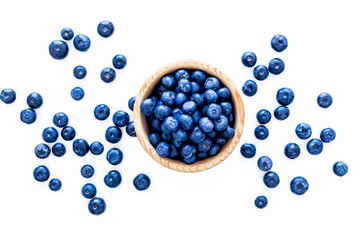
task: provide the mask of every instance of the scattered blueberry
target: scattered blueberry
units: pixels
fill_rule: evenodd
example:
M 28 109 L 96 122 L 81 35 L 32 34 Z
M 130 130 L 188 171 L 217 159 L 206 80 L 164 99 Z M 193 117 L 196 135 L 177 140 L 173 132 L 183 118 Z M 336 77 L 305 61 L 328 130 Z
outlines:
M 105 174 L 104 180 L 105 184 L 109 187 L 111 188 L 115 188 L 119 186 L 122 181 L 121 173 L 116 170 L 110 170 L 106 176 Z
M 132 121 L 128 123 L 126 127 L 126 132 L 129 136 L 134 137 L 136 137 L 136 133 L 134 123 L 133 121 Z
M 257 139 L 262 140 L 266 139 L 268 137 L 269 133 L 269 131 L 266 126 L 260 125 L 255 128 L 254 134 Z
M 286 37 L 282 35 L 278 34 L 274 36 L 271 41 L 271 46 L 275 51 L 280 52 L 284 51 L 288 46 L 288 42 Z
M 151 181 L 149 177 L 145 174 L 141 173 L 134 178 L 133 183 L 133 184 L 138 191 L 142 191 L 148 189 L 150 185 Z
M 286 145 L 284 150 L 285 156 L 289 158 L 289 159 L 293 159 L 297 158 L 300 154 L 301 151 L 299 146 L 295 143 L 290 143 Z
M 294 178 L 293 178 L 291 182 L 290 183 L 290 189 L 294 194 L 298 195 L 302 195 L 308 191 L 309 185 L 307 181 L 304 177 L 299 176 Z
M 280 88 L 277 93 L 276 98 L 279 104 L 283 105 L 284 106 L 288 105 L 292 103 L 294 99 L 294 95 L 293 91 L 289 88 Z
M 122 136 L 122 130 L 115 126 L 111 126 L 107 128 L 105 135 L 106 140 L 111 143 L 117 143 L 121 140 Z
M 246 51 L 248 52 L 245 52 L 242 56 L 241 60 L 244 66 L 248 67 L 252 67 L 256 64 L 257 60 L 257 58 L 256 54 L 250 51 Z
M 91 211 L 89 212 L 95 215 L 99 215 L 103 213 L 106 209 L 106 205 L 105 201 L 101 198 L 97 197 L 90 199 L 88 206 L 88 210 Z
M 261 156 L 258 160 L 257 164 L 259 169 L 262 171 L 266 171 L 264 172 L 270 171 L 273 165 L 273 163 L 271 159 L 269 157 L 265 156 Z
M 87 71 L 85 67 L 80 65 L 78 66 L 77 66 L 73 69 L 73 73 L 74 77 L 78 79 L 82 79 L 85 78 L 86 74 L 87 76 Z
M 91 42 L 88 36 L 87 36 L 83 34 L 79 34 L 74 38 L 73 42 L 75 49 L 77 49 L 79 51 L 84 52 L 88 50 L 90 48 Z
M 64 145 L 61 143 L 57 143 L 53 145 L 52 148 L 52 152 L 55 156 L 60 157 L 61 157 L 66 153 L 66 149 Z
M 252 80 L 247 80 L 242 87 L 242 91 L 245 95 L 250 97 L 255 95 L 257 92 L 257 84 Z
M 82 139 L 76 139 L 73 143 L 73 150 L 75 154 L 81 157 L 85 156 L 88 152 L 90 148 L 89 145 L 86 140 Z
M 114 26 L 112 22 L 108 21 L 101 21 L 98 25 L 97 30 L 98 34 L 103 37 L 106 38 L 110 37 L 113 34 L 114 30 Z
M 50 190 L 55 191 L 61 190 L 60 189 L 62 185 L 61 181 L 59 179 L 55 178 L 53 179 L 49 182 L 49 186 Z
M 49 46 L 49 54 L 55 59 L 60 60 L 65 58 L 68 54 L 69 49 L 67 43 L 61 40 L 55 40 L 51 42 Z
M 93 142 L 90 146 L 90 152 L 94 155 L 101 155 L 103 153 L 104 149 L 104 147 L 102 143 L 97 141 Z
M 72 29 L 67 27 L 63 29 L 62 29 L 61 33 L 61 37 L 65 40 L 70 40 L 74 37 L 74 33 Z
M 88 183 L 86 184 L 82 187 L 81 192 L 84 197 L 88 199 L 91 199 L 95 197 L 97 192 L 97 190 L 95 186 L 96 185 L 90 184 L 92 183 Z
M 280 181 L 279 177 L 277 173 L 272 171 L 270 171 L 266 173 L 263 178 L 264 184 L 269 188 L 273 188 L 277 187 Z
M 90 165 L 84 165 L 81 169 L 81 175 L 85 178 L 91 178 L 94 174 L 94 168 Z
M 322 130 L 320 134 L 320 138 L 323 142 L 328 143 L 332 141 L 336 138 L 336 132 L 331 128 L 326 128 Z
M 273 58 L 269 63 L 268 68 L 269 72 L 273 74 L 277 75 L 283 72 L 285 68 L 285 64 L 284 64 L 283 60 L 282 60 L 279 58 Z
M 274 111 L 274 115 L 276 119 L 280 120 L 284 120 L 288 118 L 290 114 L 290 111 L 288 107 L 284 106 L 281 106 L 277 107 Z
M 262 209 L 266 207 L 268 202 L 267 198 L 264 196 L 259 196 L 255 199 L 254 203 L 257 208 Z
M 49 146 L 43 143 L 41 143 L 37 145 L 34 150 L 35 154 L 38 158 L 43 159 L 47 158 L 50 154 L 51 150 L 50 150 Z
M 269 73 L 269 72 L 266 66 L 262 65 L 259 65 L 255 67 L 253 73 L 254 76 L 257 80 L 262 81 L 264 80 L 268 77 Z
M 341 161 L 336 162 L 333 166 L 333 171 L 337 176 L 341 177 L 345 175 L 348 171 L 348 167 L 347 164 Z
M 47 181 L 49 179 L 50 173 L 47 167 L 43 165 L 39 165 L 41 166 L 36 167 L 33 172 L 33 175 L 36 181 L 43 182 Z
M 254 145 L 250 143 L 245 143 L 241 146 L 240 150 L 240 154 L 241 153 L 243 157 L 247 158 L 251 158 L 255 156 L 256 152 L 256 148 L 255 145 Z
M 136 97 L 131 97 L 133 98 L 130 98 L 128 102 L 128 106 L 131 111 L 133 111 L 135 103 Z
M 66 127 L 68 123 L 68 117 L 65 113 L 61 112 L 54 114 L 53 121 L 54 125 L 60 128 Z
M 76 132 L 74 128 L 70 126 L 67 126 L 62 129 L 61 134 L 62 138 L 66 141 L 70 141 L 74 139 L 76 135 Z
M 56 141 L 58 137 L 58 134 L 57 130 L 53 127 L 48 127 L 44 129 L 42 135 L 43 140 L 48 143 L 52 143 Z
M 106 158 L 108 162 L 112 165 L 117 165 L 121 163 L 123 159 L 123 154 L 121 150 L 117 148 L 111 148 L 107 153 Z
M 301 139 L 308 139 L 312 134 L 312 130 L 309 124 L 305 123 L 302 123 L 298 124 L 295 130 L 296 135 Z
M 328 108 L 332 104 L 333 100 L 330 94 L 328 93 L 323 93 L 319 94 L 319 95 L 317 99 L 318 105 L 323 108 Z
M 319 139 L 313 138 L 315 139 L 311 139 L 307 144 L 307 149 L 309 153 L 313 155 L 317 155 L 321 153 L 323 149 L 323 144 L 321 140 Z
M 0 94 L 0 98 L 5 104 L 9 104 L 13 103 L 16 99 L 16 93 L 13 89 L 9 88 L 5 88 L 7 89 L 3 89 Z
M 119 69 L 123 69 L 126 65 L 127 64 L 127 60 L 125 56 L 121 54 L 119 54 L 115 56 L 114 57 L 112 61 L 114 68 Z
M 33 109 L 37 109 L 41 107 L 43 103 L 43 99 L 41 95 L 38 93 L 34 92 L 30 94 L 29 94 L 27 98 L 27 103 L 29 107 Z
M 84 94 L 85 94 L 83 89 L 80 87 L 76 87 L 72 89 L 71 94 L 72 98 L 77 101 L 81 100 L 84 96 Z
M 94 114 L 95 118 L 102 121 L 107 119 L 109 117 L 110 113 L 110 109 L 107 105 L 103 104 L 100 104 L 96 106 L 94 110 Z
M 27 124 L 31 124 L 35 122 L 37 117 L 36 114 L 36 113 L 33 109 L 29 108 L 26 109 L 21 111 L 20 116 L 20 120 L 23 122 Z
M 267 124 L 271 119 L 271 114 L 268 110 L 264 109 L 259 110 L 256 116 L 257 119 L 260 124 Z

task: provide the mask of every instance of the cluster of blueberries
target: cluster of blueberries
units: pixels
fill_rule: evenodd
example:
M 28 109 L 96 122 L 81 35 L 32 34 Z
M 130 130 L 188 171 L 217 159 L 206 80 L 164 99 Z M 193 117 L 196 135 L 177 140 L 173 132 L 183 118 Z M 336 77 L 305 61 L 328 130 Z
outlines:
M 90 144 L 84 139 L 75 139 L 76 132 L 73 127 L 68 125 L 69 119 L 65 113 L 59 112 L 54 115 L 53 120 L 54 125 L 61 129 L 60 135 L 64 141 L 73 141 L 72 147 L 75 154 L 81 157 L 85 156 L 89 151 L 94 155 L 101 155 L 104 151 L 104 145 L 100 142 L 96 141 Z M 57 142 L 59 135 L 58 130 L 53 127 L 46 127 L 42 133 L 42 138 L 47 143 L 40 143 L 35 148 L 35 155 L 42 160 L 50 156 L 51 151 L 55 157 L 61 157 L 67 152 L 64 144 Z M 107 141 L 114 144 L 119 142 L 122 137 L 122 132 L 120 128 L 126 126 L 126 131 L 129 136 L 136 137 L 134 125 L 127 112 L 120 110 L 113 114 L 113 121 L 114 125 L 107 128 L 105 135 Z M 95 184 L 87 183 L 82 188 L 81 192 L 84 197 L 90 200 L 88 206 L 89 211 L 95 215 L 102 214 L 106 208 L 105 200 L 96 196 L 97 192 Z M 29 95 L 27 99 L 28 108 L 20 112 L 20 117 L 21 121 L 27 124 L 31 124 L 35 122 L 37 117 L 34 110 L 40 108 L 43 103 L 43 97 L 38 93 L 34 92 Z M 63 59 L 67 54 L 68 49 L 67 44 L 63 41 L 54 41 L 50 44 L 49 51 L 51 56 L 56 59 Z M 120 173 L 116 170 L 110 170 L 104 178 L 105 184 L 111 188 L 115 188 L 120 185 L 122 178 Z M 120 164 L 123 158 L 123 154 L 121 150 L 117 148 L 112 148 L 106 153 L 106 158 L 109 163 L 114 166 Z M 145 174 L 141 173 L 134 178 L 133 183 L 136 189 L 140 191 L 145 190 L 150 186 L 150 178 Z M 50 171 L 46 166 L 40 165 L 34 169 L 33 174 L 36 181 L 45 182 L 50 178 Z M 110 115 L 110 108 L 104 104 L 100 104 L 94 108 L 94 114 L 95 118 L 101 121 L 106 120 Z M 74 47 L 80 51 L 86 51 L 90 46 L 90 41 L 88 37 L 80 34 L 74 38 Z M 98 26 L 98 33 L 104 37 L 110 37 L 114 30 L 114 25 L 108 21 L 102 21 Z M 16 99 L 16 92 L 12 89 L 8 88 L 1 91 L 0 98 L 4 103 L 9 104 L 13 103 Z M 93 177 L 95 170 L 91 165 L 85 164 L 80 171 L 82 176 L 87 179 Z M 116 55 L 113 60 L 113 64 L 115 68 L 120 69 L 124 68 L 126 64 L 126 58 L 122 55 Z M 111 70 L 104 70 L 101 74 L 101 78 L 106 82 L 110 82 L 114 80 L 115 76 L 115 70 L 108 68 Z M 86 69 L 82 66 L 78 66 L 74 68 L 73 74 L 76 78 L 83 79 L 86 75 Z M 49 187 L 52 191 L 56 191 L 60 190 L 62 185 L 61 180 L 54 178 L 49 181 Z M 65 28 L 60 32 L 65 41 L 72 39 L 74 34 L 70 28 Z M 79 100 L 83 97 L 84 93 L 81 88 L 74 88 L 71 94 L 75 100 Z M 136 97 L 131 97 L 127 103 L 131 111 L 133 111 Z M 49 144 L 54 143 L 50 149 Z
M 275 109 L 273 114 L 277 120 L 284 120 L 288 118 L 290 114 L 290 110 L 287 106 L 293 102 L 294 98 L 294 92 L 289 88 L 280 88 L 276 95 L 276 99 L 280 106 Z M 266 186 L 270 188 L 276 188 L 280 181 L 279 175 L 275 172 L 271 171 L 273 164 L 272 160 L 267 156 L 262 156 L 258 159 L 257 164 L 260 170 L 266 172 L 263 177 L 263 181 Z M 328 143 L 334 140 L 336 136 L 335 130 L 329 128 L 324 128 L 320 134 L 320 139 L 314 138 L 308 141 L 307 146 L 307 150 L 310 154 L 315 155 L 320 154 L 323 149 L 323 143 Z M 284 62 L 279 58 L 275 58 L 270 61 L 269 66 L 259 65 L 254 68 L 253 74 L 256 79 L 262 81 L 268 77 L 269 72 L 276 75 L 284 71 L 285 66 Z M 256 119 L 260 125 L 255 128 L 254 134 L 257 139 L 264 140 L 269 136 L 269 130 L 265 125 L 270 121 L 272 116 L 269 110 L 262 109 L 256 113 Z M 309 188 L 309 184 L 305 178 L 301 176 L 297 176 L 290 181 L 290 189 L 294 194 L 301 195 L 305 193 Z M 286 37 L 278 34 L 273 37 L 271 41 L 272 48 L 277 52 L 281 52 L 287 48 L 288 44 Z M 312 134 L 311 126 L 306 123 L 301 123 L 296 126 L 295 133 L 299 138 L 304 140 L 310 138 Z M 284 153 L 287 158 L 292 159 L 296 159 L 300 154 L 300 147 L 295 143 L 290 143 L 285 146 Z M 240 149 L 241 154 L 246 158 L 251 158 L 255 156 L 256 152 L 256 146 L 250 143 L 244 143 Z M 257 84 L 252 80 L 248 80 L 243 85 L 242 90 L 245 95 L 250 97 L 255 95 L 257 91 Z M 242 63 L 247 67 L 252 67 L 256 64 L 257 58 L 255 53 L 249 51 L 242 54 Z M 330 94 L 326 93 L 321 93 L 317 99 L 318 105 L 323 108 L 328 108 L 332 103 L 332 98 Z M 333 172 L 338 176 L 344 176 L 348 170 L 348 165 L 340 160 L 333 165 Z M 264 196 L 258 196 L 255 200 L 255 206 L 259 208 L 265 208 L 269 200 Z
M 146 117 L 148 125 L 150 129 L 149 140 L 151 144 L 155 147 L 158 155 L 162 157 L 167 157 L 172 159 L 181 160 L 187 164 L 192 164 L 199 160 L 216 155 L 229 139 L 234 136 L 234 131 L 233 127 L 234 121 L 233 106 L 230 90 L 224 86 L 218 78 L 211 76 L 200 70 L 192 70 L 180 69 L 172 73 L 162 77 L 161 81 L 155 88 L 151 96 L 143 101 L 140 105 L 140 110 Z

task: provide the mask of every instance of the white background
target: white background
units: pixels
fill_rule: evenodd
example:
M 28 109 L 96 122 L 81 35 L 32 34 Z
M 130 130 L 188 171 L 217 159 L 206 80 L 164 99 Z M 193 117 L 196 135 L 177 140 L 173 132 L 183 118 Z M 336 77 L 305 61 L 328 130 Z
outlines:
M 17 91 L 17 99 L 14 104 L 6 105 L 0 102 L 0 220 L 0 239 L 250 239 L 360 239 L 358 233 L 360 166 L 358 139 L 359 100 L 358 95 L 360 43 L 359 30 L 360 15 L 355 1 L 194 1 L 64 1 L 1 1 L 0 8 L 1 37 L 0 42 L 0 89 L 11 87 Z M 111 117 L 102 123 L 93 117 L 93 108 L 103 102 L 111 108 L 111 114 L 120 109 L 128 111 L 127 100 L 134 96 L 147 77 L 160 66 L 179 59 L 198 59 L 212 64 L 227 73 L 240 89 L 244 81 L 252 78 L 252 70 L 241 65 L 241 54 L 248 50 L 254 51 L 258 57 L 258 63 L 267 65 L 271 58 L 280 56 L 285 62 L 286 68 L 283 74 L 258 82 L 259 92 L 252 98 L 243 96 L 246 112 L 245 129 L 239 145 L 227 160 L 211 170 L 193 174 L 178 173 L 163 167 L 149 157 L 136 139 L 124 135 L 120 143 L 113 145 L 106 143 L 104 136 L 105 129 L 112 124 Z M 90 142 L 97 140 L 104 143 L 106 151 L 115 146 L 124 152 L 123 162 L 115 167 L 106 162 L 105 155 L 78 157 L 72 152 L 71 143 L 66 142 L 67 152 L 61 159 L 51 156 L 43 161 L 34 156 L 34 146 L 42 142 L 41 133 L 44 128 L 52 125 L 52 116 L 60 111 L 67 113 L 70 119 L 69 124 L 77 129 L 77 138 L 84 138 Z M 275 99 L 276 91 L 282 87 L 291 87 L 295 93 L 295 100 L 290 106 L 291 116 L 283 123 L 274 119 L 268 124 L 270 135 L 265 141 L 257 141 L 252 133 L 257 124 L 254 116 L 261 107 L 273 111 L 278 105 Z M 52 59 L 48 53 L 48 46 L 52 40 L 61 39 L 60 32 L 63 27 L 71 27 L 76 34 L 83 33 L 91 38 L 90 50 L 84 53 L 76 51 L 70 41 L 68 58 L 60 61 Z M 313 156 L 306 152 L 306 142 L 296 138 L 294 130 L 299 122 L 308 122 L 313 128 L 313 137 L 318 137 L 322 128 L 331 127 L 338 133 L 335 141 L 325 145 L 322 155 Z M 88 202 L 80 193 L 81 188 L 87 181 L 97 185 L 98 195 L 106 200 L 107 211 L 102 216 L 92 216 L 87 209 Z M 20 123 L 19 112 L 26 107 L 26 96 L 36 90 L 43 96 L 44 104 L 37 112 L 38 120 L 32 126 Z M 267 189 L 262 182 L 263 173 L 256 167 L 257 158 L 265 154 L 273 159 L 275 171 L 280 175 L 280 185 L 274 189 Z M 99 75 L 102 68 L 111 66 L 112 57 L 120 53 L 126 55 L 129 63 L 125 69 L 117 71 L 116 80 L 109 85 L 101 81 Z M 52 177 L 61 178 L 64 187 L 58 192 L 49 191 L 47 183 L 36 182 L 32 175 L 33 168 L 41 164 L 48 166 Z M 304 196 L 293 195 L 288 187 L 292 177 L 303 175 L 311 186 Z M 107 188 L 103 182 L 104 175 L 111 169 L 118 169 L 124 178 L 122 184 L 116 189 Z M 151 176 L 152 184 L 147 191 L 137 192 L 132 184 L 133 177 L 142 172 Z M 270 40 L 277 32 L 288 37 L 289 48 L 279 54 L 271 49 Z M 96 34 L 97 24 L 102 20 L 111 20 L 116 27 L 112 37 L 105 39 Z M 297 160 L 288 160 L 283 153 L 284 145 L 293 141 L 299 144 L 302 152 Z M 253 159 L 244 159 L 239 152 L 240 144 L 253 142 L 259 150 Z M 335 102 L 329 109 L 321 109 L 316 102 L 317 95 L 324 91 L 331 93 Z M 332 164 L 340 159 L 349 165 L 349 173 L 341 179 L 332 173 Z M 95 166 L 95 176 L 88 181 L 80 176 L 80 167 L 87 163 Z M 82 64 L 88 69 L 88 76 L 82 80 L 75 79 L 72 74 L 73 67 Z M 78 85 L 85 90 L 84 100 L 77 102 L 70 97 L 70 90 Z M 253 203 L 257 195 L 267 195 L 269 202 L 265 209 L 258 210 Z

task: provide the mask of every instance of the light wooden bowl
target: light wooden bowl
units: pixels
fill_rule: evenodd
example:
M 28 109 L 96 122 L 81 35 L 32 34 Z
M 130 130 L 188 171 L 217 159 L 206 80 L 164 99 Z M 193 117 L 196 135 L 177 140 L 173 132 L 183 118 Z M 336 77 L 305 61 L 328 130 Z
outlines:
M 162 165 L 170 169 L 182 172 L 197 172 L 209 169 L 217 165 L 226 159 L 236 147 L 242 134 L 244 125 L 244 106 L 240 95 L 235 85 L 226 74 L 209 64 L 200 61 L 192 60 L 182 60 L 170 63 L 160 68 L 147 79 L 145 83 L 141 88 L 136 98 L 134 109 L 134 121 L 137 137 L 143 147 L 150 156 L 156 161 Z M 193 70 L 198 69 L 218 78 L 231 92 L 233 104 L 234 118 L 234 129 L 235 133 L 233 138 L 229 139 L 217 155 L 198 161 L 191 165 L 187 165 L 181 161 L 160 157 L 157 153 L 155 148 L 151 144 L 148 139 L 149 131 L 145 116 L 140 111 L 140 106 L 141 102 L 152 94 L 154 88 L 161 80 L 163 76 L 178 70 L 179 69 L 188 69 Z

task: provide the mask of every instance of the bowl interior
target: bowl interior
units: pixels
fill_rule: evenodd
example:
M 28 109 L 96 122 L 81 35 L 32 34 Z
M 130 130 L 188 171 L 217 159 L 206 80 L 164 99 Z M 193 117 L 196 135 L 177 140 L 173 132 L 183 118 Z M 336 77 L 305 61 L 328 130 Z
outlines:
M 243 131 L 244 123 L 244 106 L 240 95 L 234 83 L 221 71 L 209 64 L 194 60 L 180 60 L 182 61 L 173 62 L 162 67 L 150 76 L 140 90 L 136 98 L 134 109 L 134 120 L 137 137 L 143 147 L 152 158 L 164 166 L 170 169 L 182 172 L 197 172 L 212 168 L 226 159 L 236 147 Z M 151 95 L 155 87 L 159 82 L 163 76 L 182 68 L 190 70 L 201 70 L 210 75 L 217 77 L 231 92 L 234 115 L 234 129 L 235 133 L 234 137 L 228 140 L 217 155 L 209 157 L 203 160 L 200 160 L 191 165 L 188 165 L 181 161 L 161 157 L 156 153 L 156 149 L 151 145 L 148 138 L 149 130 L 145 116 L 140 111 L 140 103 Z

